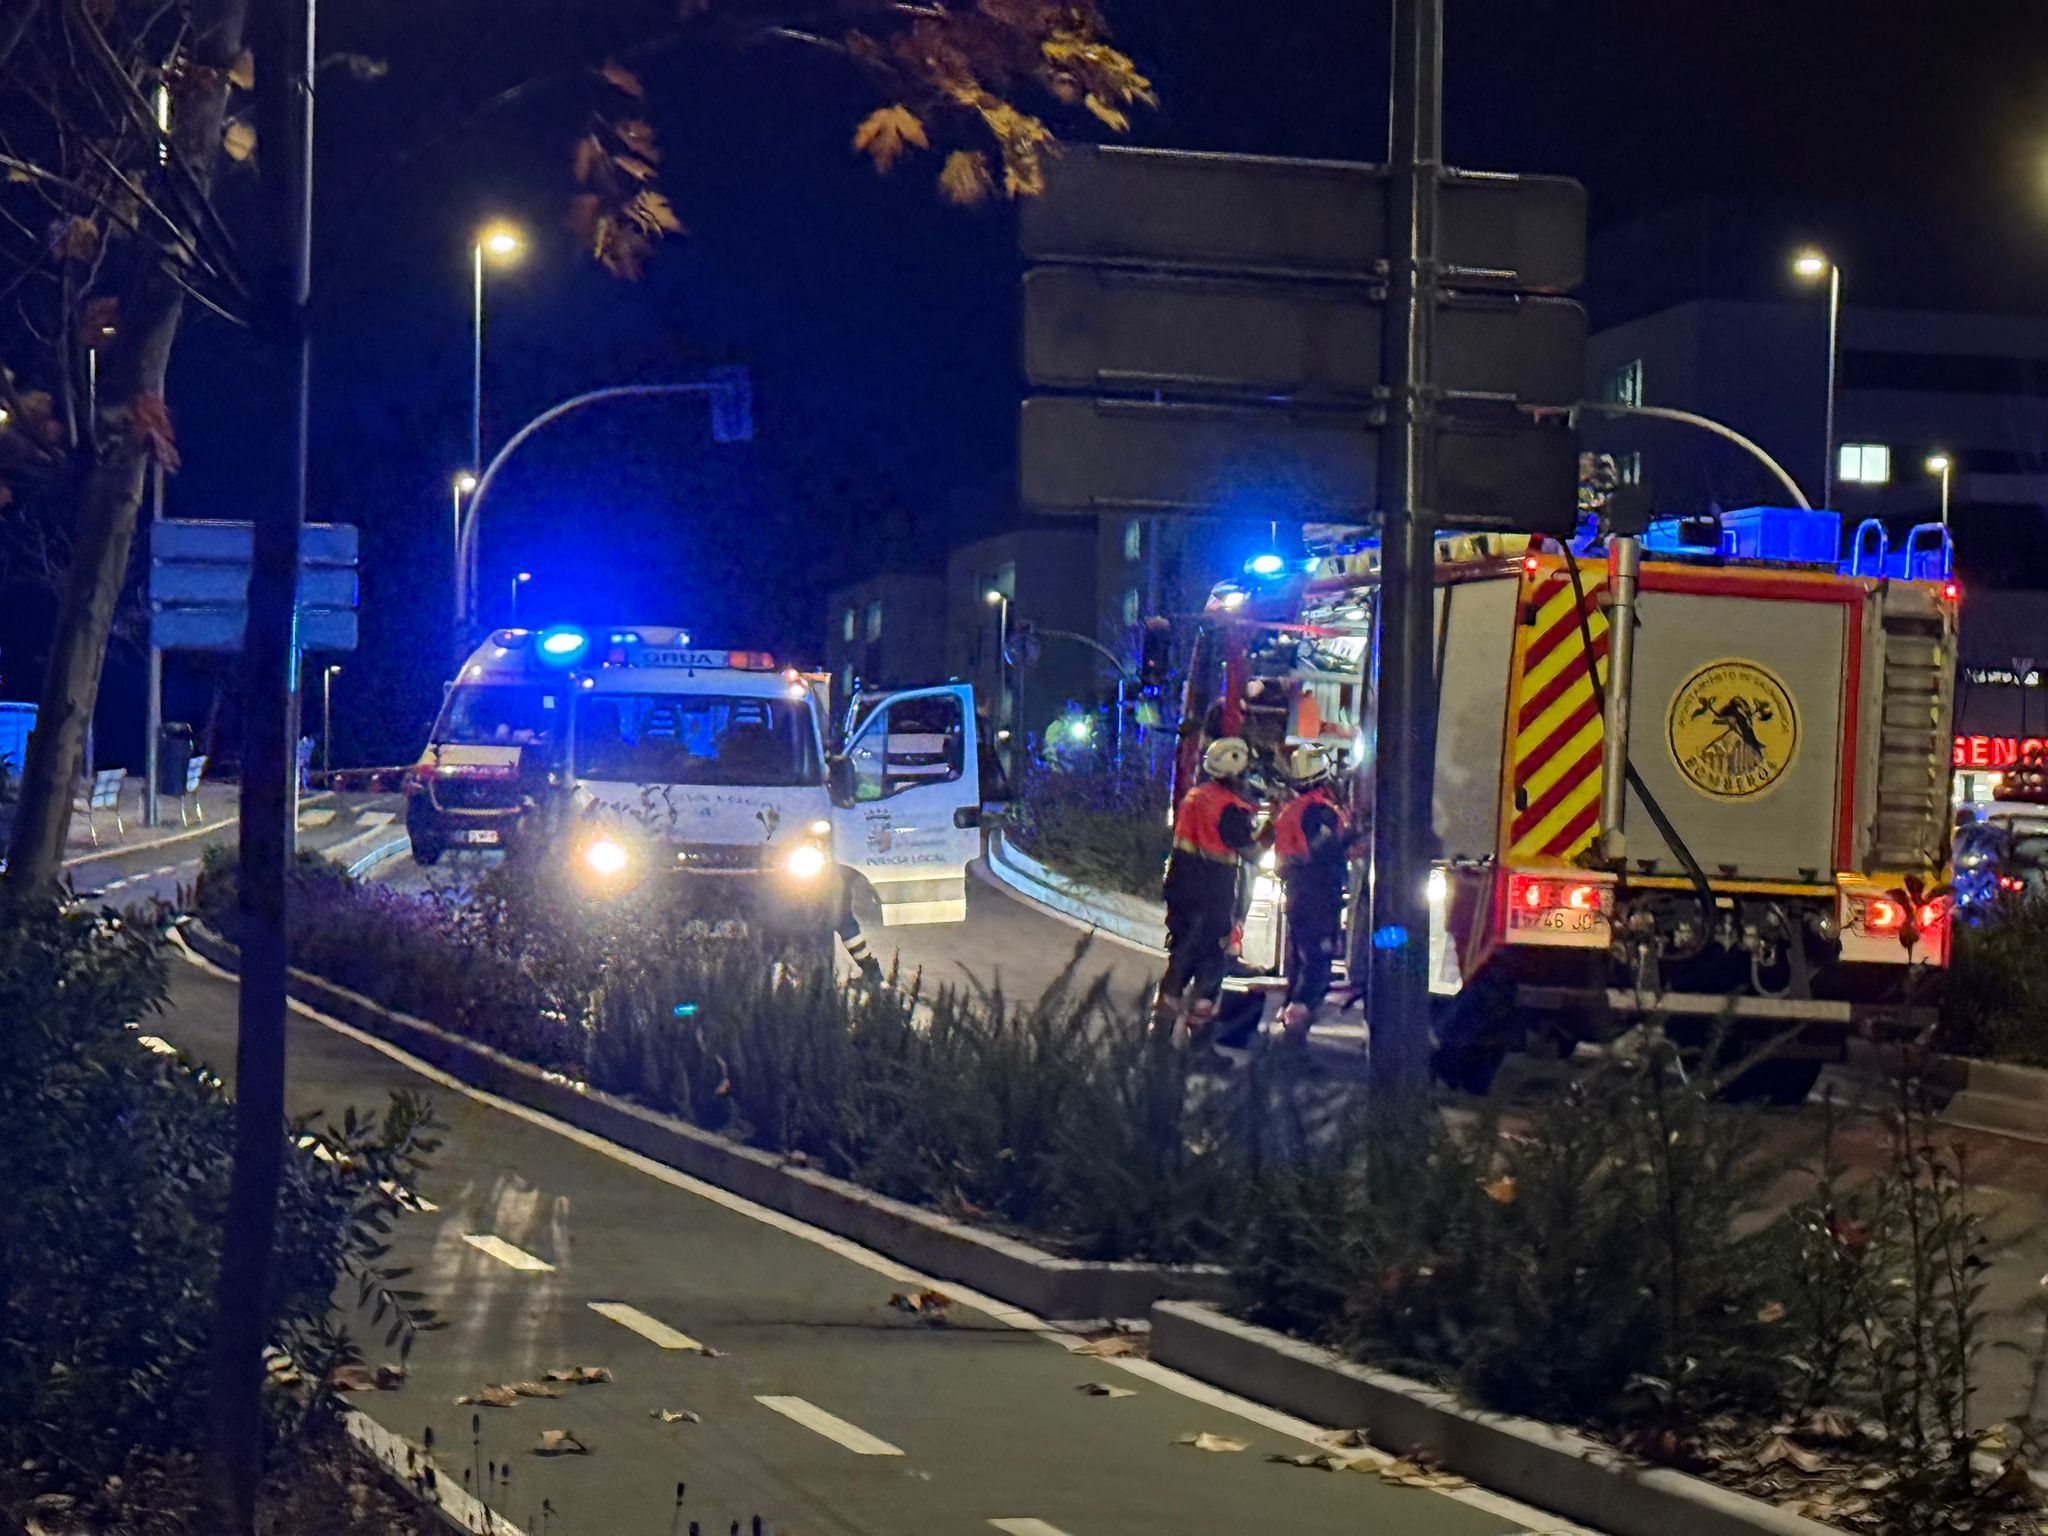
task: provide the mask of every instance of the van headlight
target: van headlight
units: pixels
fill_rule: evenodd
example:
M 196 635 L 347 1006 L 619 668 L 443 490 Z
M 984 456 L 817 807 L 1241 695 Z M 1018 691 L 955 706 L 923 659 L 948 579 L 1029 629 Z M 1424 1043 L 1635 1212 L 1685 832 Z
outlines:
M 794 845 L 784 857 L 783 866 L 786 873 L 800 881 L 814 880 L 823 874 L 829 862 L 828 856 L 824 849 L 813 843 L 804 842 Z
M 580 850 L 580 859 L 586 871 L 605 879 L 611 879 L 625 872 L 631 861 L 630 852 L 623 843 L 607 835 L 600 835 L 583 844 Z

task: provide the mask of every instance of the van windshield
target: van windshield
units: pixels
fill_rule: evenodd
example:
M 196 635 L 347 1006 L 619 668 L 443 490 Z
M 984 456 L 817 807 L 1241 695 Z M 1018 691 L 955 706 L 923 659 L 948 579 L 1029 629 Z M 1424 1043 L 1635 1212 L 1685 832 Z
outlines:
M 584 695 L 577 700 L 574 730 L 576 772 L 580 778 L 634 783 L 780 787 L 814 785 L 824 778 L 809 708 L 804 702 L 775 698 L 669 693 Z
M 477 683 L 457 685 L 450 693 L 432 740 L 440 743 L 466 745 L 530 745 L 546 743 L 554 737 L 560 702 L 559 691 L 534 684 Z

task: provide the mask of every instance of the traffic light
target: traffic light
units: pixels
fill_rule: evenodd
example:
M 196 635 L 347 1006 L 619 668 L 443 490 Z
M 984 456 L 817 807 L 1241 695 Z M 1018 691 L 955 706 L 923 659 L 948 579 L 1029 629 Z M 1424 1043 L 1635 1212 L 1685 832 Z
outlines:
M 1168 681 L 1171 668 L 1171 622 L 1163 617 L 1155 616 L 1145 620 L 1142 630 L 1139 673 L 1140 692 L 1144 698 L 1157 698 Z

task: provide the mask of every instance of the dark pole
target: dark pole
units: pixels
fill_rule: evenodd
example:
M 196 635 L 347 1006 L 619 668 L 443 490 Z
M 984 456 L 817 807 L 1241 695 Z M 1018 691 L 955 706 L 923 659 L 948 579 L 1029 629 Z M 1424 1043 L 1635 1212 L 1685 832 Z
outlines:
M 1371 1041 L 1370 1081 L 1376 1100 L 1388 1105 L 1412 1100 L 1426 1083 L 1428 1064 L 1428 918 L 1424 884 L 1431 851 L 1435 684 L 1432 672 L 1433 542 L 1428 380 L 1435 283 L 1434 261 L 1438 171 L 1441 163 L 1441 0 L 1393 0 L 1388 195 L 1389 278 L 1382 364 L 1388 420 L 1381 442 L 1382 565 L 1374 650 L 1376 751 L 1370 913 L 1363 933 L 1354 932 L 1353 972 L 1365 974 Z
M 271 1263 L 284 1153 L 286 1018 L 285 894 L 296 771 L 296 578 L 306 485 L 308 355 L 306 323 L 310 252 L 313 0 L 253 0 L 248 28 L 257 70 L 256 128 L 263 146 L 258 277 L 262 334 L 267 344 L 274 452 L 265 457 L 267 488 L 256 500 L 243 673 L 244 769 L 239 818 L 238 938 L 241 947 L 234 1155 L 215 1298 L 212 1389 L 212 1530 L 254 1536 L 256 1494 L 262 1471 L 262 1348 L 267 1341 Z

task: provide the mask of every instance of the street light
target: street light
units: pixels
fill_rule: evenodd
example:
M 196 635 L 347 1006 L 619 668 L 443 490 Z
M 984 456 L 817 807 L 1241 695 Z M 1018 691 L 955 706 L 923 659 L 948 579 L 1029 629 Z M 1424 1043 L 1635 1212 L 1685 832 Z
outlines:
M 1009 717 L 1013 723 L 1021 712 L 1021 699 L 1012 674 L 1013 668 L 1008 652 L 1011 598 L 999 588 L 991 587 L 984 594 L 984 602 L 997 610 L 998 626 L 998 672 L 999 686 L 998 717 Z M 1010 772 L 1016 772 L 1016 744 L 1020 737 L 1011 733 L 999 733 L 999 741 L 1005 735 L 1011 735 Z
M 517 573 L 512 584 L 512 607 L 511 618 L 512 626 L 516 628 L 519 622 L 519 596 L 521 587 L 532 580 L 532 572 L 522 571 Z
M 1828 279 L 1828 349 L 1825 421 L 1824 465 L 1822 507 L 1832 511 L 1836 465 L 1835 429 L 1842 277 L 1841 268 L 1820 250 L 1809 249 L 1798 253 L 1792 264 L 1794 273 L 1806 281 L 1817 281 L 1824 276 Z
M 463 499 L 474 492 L 478 484 L 477 475 L 469 470 L 463 470 L 454 475 L 452 483 L 452 527 L 453 623 L 458 653 L 461 647 L 465 619 L 462 540 Z
M 328 664 L 323 671 L 322 754 L 323 775 L 331 777 L 332 768 L 331 755 L 331 712 L 332 680 L 342 669 L 340 664 Z
M 516 227 L 502 221 L 494 221 L 478 231 L 472 246 L 473 286 L 473 363 L 471 471 L 480 470 L 482 463 L 482 388 L 484 313 L 484 275 L 486 262 L 502 266 L 515 261 L 525 248 L 522 235 Z
M 1936 453 L 1928 456 L 1925 462 L 1925 468 L 1928 473 L 1940 476 L 1940 522 L 1945 529 L 1950 521 L 1950 501 L 1951 479 L 1953 467 L 1951 458 L 1946 453 Z

